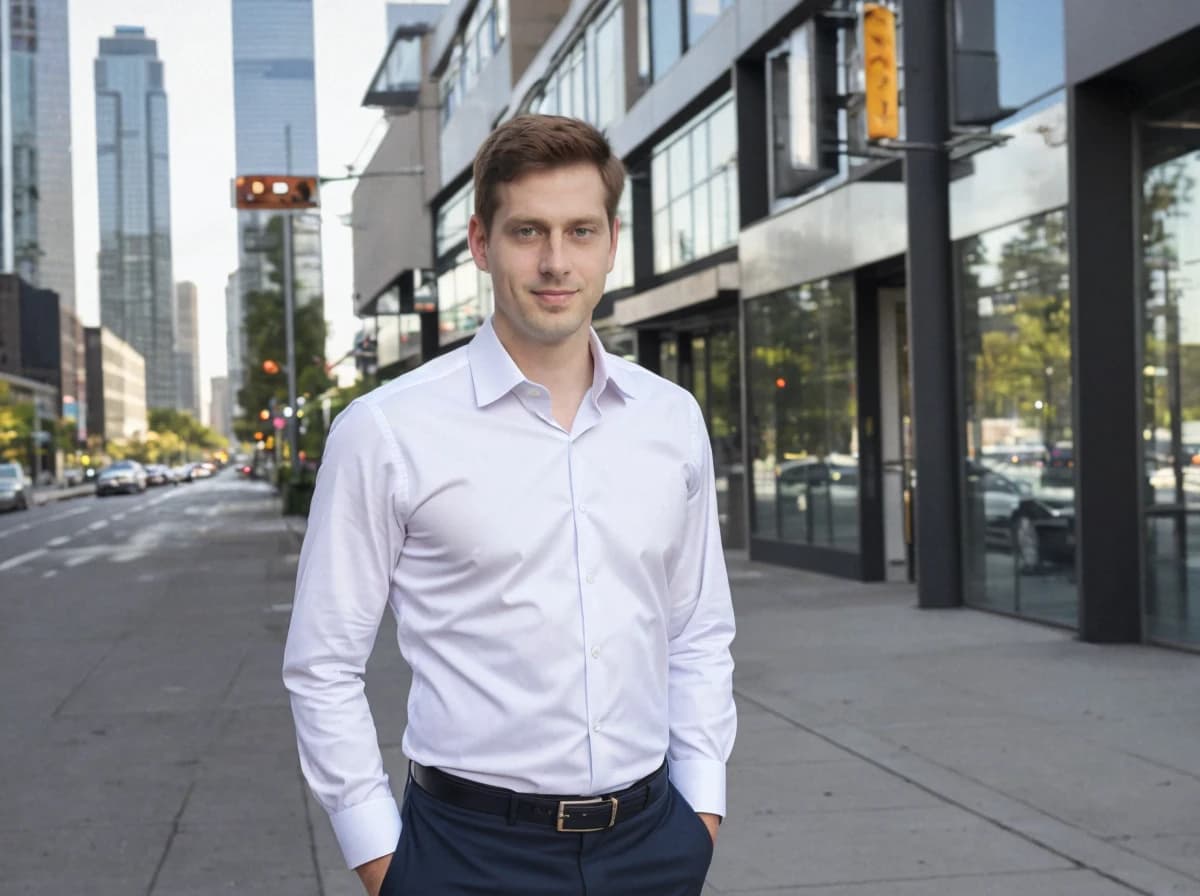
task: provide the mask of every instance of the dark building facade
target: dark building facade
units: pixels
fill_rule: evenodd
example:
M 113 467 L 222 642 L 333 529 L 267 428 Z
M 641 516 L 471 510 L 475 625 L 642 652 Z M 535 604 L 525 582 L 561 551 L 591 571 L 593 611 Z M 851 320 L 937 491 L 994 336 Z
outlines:
M 584 1 L 567 3 L 517 75 L 506 67 L 517 8 L 453 0 L 437 23 L 427 65 L 440 86 L 440 186 L 430 205 L 440 351 L 463 343 L 493 308 L 488 286 L 462 250 L 472 203 L 469 160 L 491 123 L 530 110 L 581 117 L 604 129 L 631 174 L 620 207 L 622 243 L 594 324 L 609 347 L 693 391 L 710 427 L 725 544 L 761 560 L 868 581 L 912 580 L 922 607 L 967 605 L 1072 628 L 1084 639 L 1200 645 L 1200 597 L 1189 588 L 1200 568 L 1195 512 L 1200 486 L 1200 74 L 1200 4 L 1184 0 L 1142 5 L 1134 22 L 1122 0 L 905 0 L 895 4 L 904 88 L 899 139 L 866 139 L 861 5 L 845 0 L 759 3 Z

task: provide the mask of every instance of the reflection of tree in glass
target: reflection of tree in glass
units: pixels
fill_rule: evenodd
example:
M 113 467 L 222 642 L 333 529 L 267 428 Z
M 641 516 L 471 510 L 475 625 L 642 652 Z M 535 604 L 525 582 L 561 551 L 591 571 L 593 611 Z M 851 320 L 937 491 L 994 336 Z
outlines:
M 1039 430 L 1048 451 L 1060 440 L 1070 439 L 1070 324 L 1069 271 L 1064 212 L 1055 211 L 967 242 L 960 250 L 963 266 L 969 391 L 973 401 L 967 415 L 977 423 L 985 418 L 1015 418 Z
M 857 406 L 854 365 L 854 341 L 853 282 L 850 277 L 838 277 L 787 290 L 782 294 L 752 303 L 750 311 L 751 354 L 750 367 L 753 426 L 751 448 L 756 458 L 780 463 L 788 456 L 825 457 L 832 453 L 851 453 L 856 447 L 855 433 Z

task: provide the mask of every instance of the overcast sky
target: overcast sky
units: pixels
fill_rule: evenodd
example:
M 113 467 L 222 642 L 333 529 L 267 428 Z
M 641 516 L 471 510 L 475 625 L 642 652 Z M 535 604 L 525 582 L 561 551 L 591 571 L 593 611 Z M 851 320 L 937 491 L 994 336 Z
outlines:
M 225 373 L 225 284 L 237 264 L 236 217 L 230 206 L 229 183 L 235 167 L 230 0 L 70 0 L 73 169 L 78 310 L 85 325 L 99 324 L 97 257 L 98 235 L 93 66 L 100 36 L 111 36 L 116 25 L 144 26 L 162 58 L 169 111 L 173 272 L 175 281 L 190 280 L 198 285 L 202 395 L 206 416 L 210 377 Z M 365 144 L 379 133 L 381 115 L 358 105 L 387 46 L 386 0 L 314 0 L 317 105 L 320 172 L 324 176 L 343 174 L 348 163 L 366 164 Z M 350 211 L 350 184 L 326 185 L 322 194 L 325 306 L 331 328 L 330 357 L 345 353 L 358 326 L 352 311 L 352 252 L 350 230 L 339 218 Z

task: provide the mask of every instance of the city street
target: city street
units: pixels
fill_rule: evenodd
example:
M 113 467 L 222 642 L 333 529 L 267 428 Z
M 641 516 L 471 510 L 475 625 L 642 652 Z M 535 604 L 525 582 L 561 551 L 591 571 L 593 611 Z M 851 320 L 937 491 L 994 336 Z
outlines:
M 1069 632 L 971 610 L 917 611 L 908 586 L 868 586 L 755 563 L 729 555 L 739 624 L 735 653 L 741 729 L 729 771 L 730 816 L 722 830 L 706 893 L 829 896 L 1096 896 L 1200 893 L 1200 657 L 1158 647 L 1082 645 Z M 272 490 L 226 471 L 212 480 L 120 498 L 78 498 L 0 517 L 0 707 L 0 893 L 207 896 L 216 893 L 357 896 L 362 889 L 341 861 L 327 822 L 302 785 L 279 668 L 303 521 L 281 517 Z M 367 674 L 385 759 L 398 792 L 405 776 L 400 741 L 408 680 L 387 621 Z

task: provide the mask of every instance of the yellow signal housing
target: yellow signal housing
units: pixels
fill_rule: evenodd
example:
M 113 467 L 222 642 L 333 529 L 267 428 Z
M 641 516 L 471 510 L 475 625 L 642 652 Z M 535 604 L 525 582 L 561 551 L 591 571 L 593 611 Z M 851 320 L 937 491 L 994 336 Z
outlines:
M 865 77 L 865 99 L 867 134 L 868 139 L 899 138 L 898 70 L 895 13 L 887 7 L 876 3 L 865 3 L 863 18 L 863 30 Z

